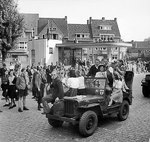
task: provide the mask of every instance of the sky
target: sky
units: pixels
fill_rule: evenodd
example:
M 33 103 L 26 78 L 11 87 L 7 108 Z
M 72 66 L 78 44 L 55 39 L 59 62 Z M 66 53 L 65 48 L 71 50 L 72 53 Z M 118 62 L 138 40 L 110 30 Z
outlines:
M 86 24 L 89 17 L 92 17 L 92 19 L 100 19 L 104 16 L 106 20 L 112 20 L 117 17 L 117 20 L 121 35 L 121 38 L 125 41 L 132 41 L 130 40 L 138 41 L 142 41 L 147 38 L 150 37 L 150 0 L 17 0 L 19 12 L 24 13 L 38 13 L 40 17 L 58 18 L 62 18 L 66 16 L 67 16 L 68 22 L 69 24 L 73 23 L 74 24 Z

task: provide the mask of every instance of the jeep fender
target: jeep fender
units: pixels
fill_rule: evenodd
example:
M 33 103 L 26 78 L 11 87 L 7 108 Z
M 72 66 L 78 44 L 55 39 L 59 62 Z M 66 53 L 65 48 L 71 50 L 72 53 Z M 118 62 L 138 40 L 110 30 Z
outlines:
M 99 103 L 94 103 L 90 104 L 83 106 L 78 107 L 78 110 L 83 113 L 86 111 L 90 110 L 95 112 L 98 116 L 103 117 L 103 113 L 101 107 Z

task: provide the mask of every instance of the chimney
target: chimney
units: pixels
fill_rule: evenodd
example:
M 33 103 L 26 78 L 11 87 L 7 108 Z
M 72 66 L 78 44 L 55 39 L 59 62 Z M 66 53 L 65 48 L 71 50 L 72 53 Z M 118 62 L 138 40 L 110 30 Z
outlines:
M 102 20 L 105 20 L 105 17 L 102 17 Z
M 117 21 L 117 18 L 114 18 L 114 21 Z
M 92 22 L 92 17 L 89 17 L 89 24 L 93 23 Z
M 65 16 L 65 21 L 67 21 L 67 16 Z

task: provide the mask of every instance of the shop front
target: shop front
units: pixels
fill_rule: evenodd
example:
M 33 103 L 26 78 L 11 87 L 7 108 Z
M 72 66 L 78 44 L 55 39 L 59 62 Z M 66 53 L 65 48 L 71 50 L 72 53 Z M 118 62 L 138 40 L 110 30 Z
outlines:
M 56 44 L 56 47 L 58 47 L 58 51 L 59 61 L 63 63 L 65 64 L 63 65 L 74 65 L 76 61 L 84 61 L 86 62 L 87 60 L 91 62 L 91 63 L 95 63 L 94 62 L 97 57 L 99 60 L 106 59 L 110 61 L 111 61 L 114 59 L 121 59 L 125 57 L 121 56 L 120 55 L 122 51 L 122 48 L 127 49 L 127 47 L 132 47 L 132 44 L 126 43 L 86 43 L 88 44 L 82 43 L 76 43 L 68 44 L 70 43 L 66 43 L 64 44 Z M 125 55 L 126 50 L 123 50 Z

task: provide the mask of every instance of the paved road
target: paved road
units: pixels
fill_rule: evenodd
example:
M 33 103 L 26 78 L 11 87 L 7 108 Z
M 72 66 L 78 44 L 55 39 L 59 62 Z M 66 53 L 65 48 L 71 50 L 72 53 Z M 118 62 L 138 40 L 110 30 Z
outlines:
M 116 117 L 110 117 L 106 118 L 100 122 L 98 128 L 95 133 L 91 136 L 87 138 L 82 138 L 79 134 L 77 129 L 67 123 L 64 124 L 62 128 L 57 129 L 53 128 L 49 125 L 45 116 L 41 114 L 41 112 L 37 110 L 37 105 L 35 101 L 31 99 L 31 95 L 28 96 L 27 101 L 28 108 L 31 110 L 22 113 L 18 113 L 16 107 L 11 110 L 7 108 L 0 107 L 4 111 L 0 115 L 0 142 L 88 142 L 144 142 L 148 142 L 150 137 L 150 98 L 148 99 L 143 97 L 141 90 L 140 82 L 144 75 L 140 74 L 135 76 L 133 84 L 133 97 L 134 95 L 133 104 L 131 107 L 129 116 L 127 120 L 122 122 L 119 122 Z M 0 106 L 4 105 L 4 101 L 0 100 Z

